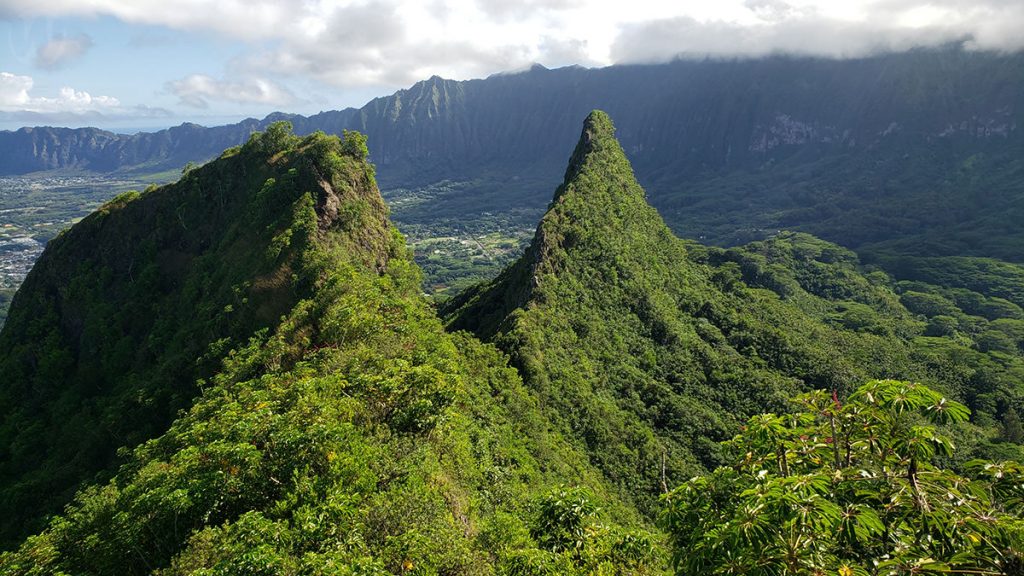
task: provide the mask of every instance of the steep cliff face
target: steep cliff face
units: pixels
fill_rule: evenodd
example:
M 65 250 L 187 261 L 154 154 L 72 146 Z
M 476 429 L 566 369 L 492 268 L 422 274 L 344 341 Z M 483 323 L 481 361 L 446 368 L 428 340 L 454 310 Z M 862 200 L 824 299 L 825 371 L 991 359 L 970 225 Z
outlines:
M 605 112 L 589 113 L 567 167 L 526 254 L 495 279 L 454 298 L 443 312 L 449 328 L 465 328 L 505 350 L 507 357 L 466 333 L 447 331 L 420 291 L 420 274 L 387 216 L 362 135 L 296 137 L 279 123 L 168 187 L 120 196 L 55 240 L 18 296 L 0 342 L 0 416 L 0 484 L 4 539 L 0 573 L 15 575 L 62 574 L 328 573 L 529 574 L 660 574 L 668 568 L 650 524 L 668 487 L 735 458 L 728 440 L 750 414 L 785 411 L 795 391 L 813 388 L 843 395 L 867 379 L 892 376 L 919 380 L 970 403 L 978 417 L 958 431 L 968 453 L 1020 454 L 1021 448 L 994 418 L 1022 402 L 1024 311 L 1010 301 L 918 283 L 898 287 L 883 272 L 860 269 L 855 253 L 804 234 L 788 234 L 728 251 L 678 239 L 648 202 Z
M 648 202 L 614 133 L 609 116 L 597 110 L 588 117 L 564 176 L 524 255 L 495 278 L 449 300 L 441 311 L 451 329 L 466 329 L 506 351 L 559 430 L 582 446 L 593 464 L 641 510 L 654 514 L 663 488 L 723 464 L 728 449 L 721 444 L 755 412 L 787 410 L 787 399 L 800 389 L 825 389 L 841 394 L 872 378 L 897 376 L 930 383 L 971 403 L 980 423 L 989 421 L 992 405 L 1017 402 L 1022 391 L 1009 376 L 1024 366 L 1016 357 L 1002 368 L 961 347 L 955 340 L 921 338 L 926 327 L 901 302 L 914 306 L 916 295 L 901 298 L 891 290 L 892 280 L 879 270 L 867 276 L 852 252 L 804 234 L 783 233 L 768 241 L 726 250 L 677 239 Z M 966 380 L 954 375 L 953 365 L 968 367 Z
M 119 159 L 114 149 L 122 137 L 113 133 L 93 128 L 74 129 L 43 127 L 23 128 L 13 132 L 0 132 L 0 139 L 4 152 L 0 161 L 0 172 L 7 174 L 16 174 L 55 169 L 89 169 L 99 171 L 112 171 L 120 166 Z
M 0 158 L 0 174 L 19 174 L 50 170 L 69 169 L 108 172 L 120 170 L 145 172 L 179 168 L 190 162 L 202 162 L 215 157 L 227 148 L 244 143 L 253 132 L 265 129 L 274 122 L 287 121 L 293 124 L 296 133 L 307 135 L 319 130 L 338 135 L 350 127 L 354 109 L 322 113 L 309 117 L 291 114 L 274 113 L 261 120 L 249 119 L 236 124 L 213 127 L 205 127 L 189 123 L 152 133 L 123 135 L 93 128 L 72 129 L 48 127 L 23 128 L 15 131 L 0 131 L 0 148 L 4 153 Z
M 943 50 L 915 52 L 844 61 L 783 58 L 730 61 L 683 61 L 654 66 L 617 66 L 596 70 L 573 68 L 550 70 L 537 67 L 526 72 L 458 83 L 434 79 L 375 102 L 361 111 L 359 127 L 376 136 L 370 152 L 386 171 L 385 188 L 410 186 L 447 179 L 477 182 L 475 199 L 461 193 L 415 209 L 417 220 L 473 217 L 488 211 L 543 208 L 549 199 L 547 189 L 561 177 L 563 151 L 574 145 L 576 120 L 597 107 L 617 118 L 618 138 L 653 203 L 676 234 L 721 244 L 740 244 L 783 229 L 799 229 L 853 248 L 884 247 L 906 252 L 926 244 L 933 253 L 986 255 L 1019 261 L 1011 246 L 1023 239 L 1004 215 L 1021 211 L 1019 177 L 1024 146 L 1024 88 L 1021 84 L 1024 57 Z M 988 240 L 976 232 L 982 224 L 999 232 Z
M 710 170 L 776 161 L 793 154 L 812 155 L 831 150 L 864 150 L 892 144 L 944 143 L 968 147 L 987 140 L 1003 141 L 1018 137 L 1024 116 L 1019 87 L 1024 57 L 948 50 L 913 52 L 842 61 L 782 57 L 725 61 L 679 61 L 663 65 L 546 69 L 538 65 L 525 72 L 460 82 L 434 77 L 387 97 L 377 98 L 360 109 L 325 112 L 311 117 L 279 114 L 226 127 L 204 128 L 189 124 L 152 134 L 124 136 L 93 129 L 36 128 L 0 133 L 5 160 L 0 173 L 17 173 L 46 168 L 77 167 L 106 171 L 138 164 L 204 159 L 276 120 L 289 119 L 301 135 L 320 129 L 333 134 L 352 127 L 369 134 L 372 155 L 381 166 L 396 166 L 388 178 L 408 182 L 413 167 L 435 166 L 431 178 L 539 162 L 552 170 L 559 153 L 574 139 L 575 119 L 598 106 L 618 118 L 620 142 L 645 182 L 657 182 L 660 175 L 677 176 L 682 168 Z

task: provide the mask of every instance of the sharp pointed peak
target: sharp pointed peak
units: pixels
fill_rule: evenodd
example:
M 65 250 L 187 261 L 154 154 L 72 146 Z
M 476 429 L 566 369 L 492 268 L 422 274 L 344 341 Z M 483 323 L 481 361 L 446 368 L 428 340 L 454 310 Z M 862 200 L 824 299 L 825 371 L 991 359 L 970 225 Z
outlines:
M 562 186 L 555 193 L 556 202 L 593 159 L 606 165 L 605 172 L 612 164 L 619 168 L 618 178 L 626 179 L 636 186 L 631 167 L 622 148 L 616 138 L 614 125 L 609 115 L 601 110 L 592 110 L 584 121 L 580 138 L 570 158 Z
M 610 117 L 606 112 L 596 109 L 590 112 L 584 122 L 584 132 L 593 134 L 602 137 L 614 137 L 615 128 Z
M 618 259 L 624 255 L 632 261 L 662 262 L 668 260 L 680 263 L 682 251 L 656 210 L 647 204 L 644 191 L 637 181 L 626 155 L 616 139 L 614 126 L 608 114 L 595 109 L 585 118 L 581 135 L 569 162 L 564 182 L 560 185 L 539 224 L 529 247 L 521 257 L 489 285 L 483 285 L 460 294 L 444 307 L 452 327 L 471 330 L 488 339 L 517 322 L 513 313 L 517 308 L 526 310 L 530 302 L 543 302 L 557 291 L 558 278 L 574 274 L 579 286 L 597 286 L 594 279 L 622 266 Z
M 573 161 L 579 156 L 588 154 L 603 148 L 608 144 L 617 147 L 618 143 L 615 137 L 615 130 L 613 122 L 608 114 L 600 110 L 595 109 L 589 113 L 584 121 L 581 136 L 572 157 Z
M 576 173 L 588 156 L 597 153 L 623 153 L 619 144 L 615 137 L 615 129 L 611 119 L 608 114 L 600 110 L 592 110 L 584 121 L 580 139 L 571 157 L 566 176 L 566 180 Z

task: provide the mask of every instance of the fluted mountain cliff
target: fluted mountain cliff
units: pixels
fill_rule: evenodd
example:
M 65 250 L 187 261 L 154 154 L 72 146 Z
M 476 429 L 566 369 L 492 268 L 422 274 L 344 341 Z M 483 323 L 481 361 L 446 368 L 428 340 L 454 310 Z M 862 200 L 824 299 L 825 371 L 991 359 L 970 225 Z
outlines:
M 486 213 L 530 206 L 540 211 L 547 201 L 546 182 L 559 178 L 563 151 L 573 145 L 578 118 L 598 107 L 617 117 L 621 142 L 652 202 L 677 234 L 724 244 L 740 243 L 783 228 L 803 230 L 854 248 L 883 246 L 905 252 L 978 255 L 1020 260 L 1012 245 L 1023 238 L 1006 215 L 1021 213 L 1019 177 L 1024 148 L 1024 55 L 981 53 L 948 48 L 843 60 L 773 57 L 750 60 L 679 61 L 659 65 L 548 69 L 537 66 L 525 72 L 457 82 L 435 77 L 361 107 L 311 116 L 278 115 L 210 129 L 187 125 L 153 134 L 121 136 L 95 130 L 28 129 L 0 133 L 0 174 L 69 167 L 103 171 L 168 168 L 207 159 L 273 120 L 287 118 L 301 135 L 319 129 L 334 134 L 352 128 L 369 134 L 371 156 L 380 168 L 382 188 L 415 187 L 446 180 L 473 182 L 472 187 L 414 208 L 415 219 L 470 218 Z M 993 231 L 986 236 L 977 232 L 983 225 Z

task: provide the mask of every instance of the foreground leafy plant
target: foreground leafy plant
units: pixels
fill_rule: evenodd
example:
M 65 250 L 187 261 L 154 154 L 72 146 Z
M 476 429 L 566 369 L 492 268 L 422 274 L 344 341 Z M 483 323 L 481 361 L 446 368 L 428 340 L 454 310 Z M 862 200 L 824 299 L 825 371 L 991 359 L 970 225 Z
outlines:
M 784 415 L 768 414 L 752 417 L 739 436 L 728 442 L 740 456 L 734 465 L 688 481 L 665 496 L 667 506 L 661 520 L 675 544 L 673 561 L 678 573 L 770 575 L 801 574 L 880 575 L 948 573 L 969 574 L 1020 574 L 1024 541 L 1024 467 L 1014 462 L 969 461 L 961 471 L 942 467 L 943 459 L 952 456 L 955 448 L 940 427 L 967 420 L 969 409 L 920 384 L 882 379 L 862 385 L 842 404 L 833 392 L 816 391 L 798 396 L 799 412 Z

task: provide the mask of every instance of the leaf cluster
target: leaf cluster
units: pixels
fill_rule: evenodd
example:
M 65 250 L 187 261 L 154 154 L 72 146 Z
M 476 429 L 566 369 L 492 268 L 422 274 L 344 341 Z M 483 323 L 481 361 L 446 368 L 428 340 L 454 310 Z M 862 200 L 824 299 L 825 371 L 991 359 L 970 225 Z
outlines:
M 954 451 L 953 442 L 942 433 L 942 426 L 967 419 L 967 408 L 920 384 L 882 379 L 862 385 L 843 402 L 822 390 L 797 397 L 798 411 L 787 415 L 764 414 L 750 419 L 741 434 L 728 443 L 738 456 L 732 465 L 685 483 L 666 496 L 662 524 L 672 537 L 678 573 L 755 574 L 1006 574 L 1020 567 L 1024 525 L 1020 517 L 1024 503 L 1024 468 L 1015 462 L 995 463 L 976 459 L 957 472 L 939 464 Z

